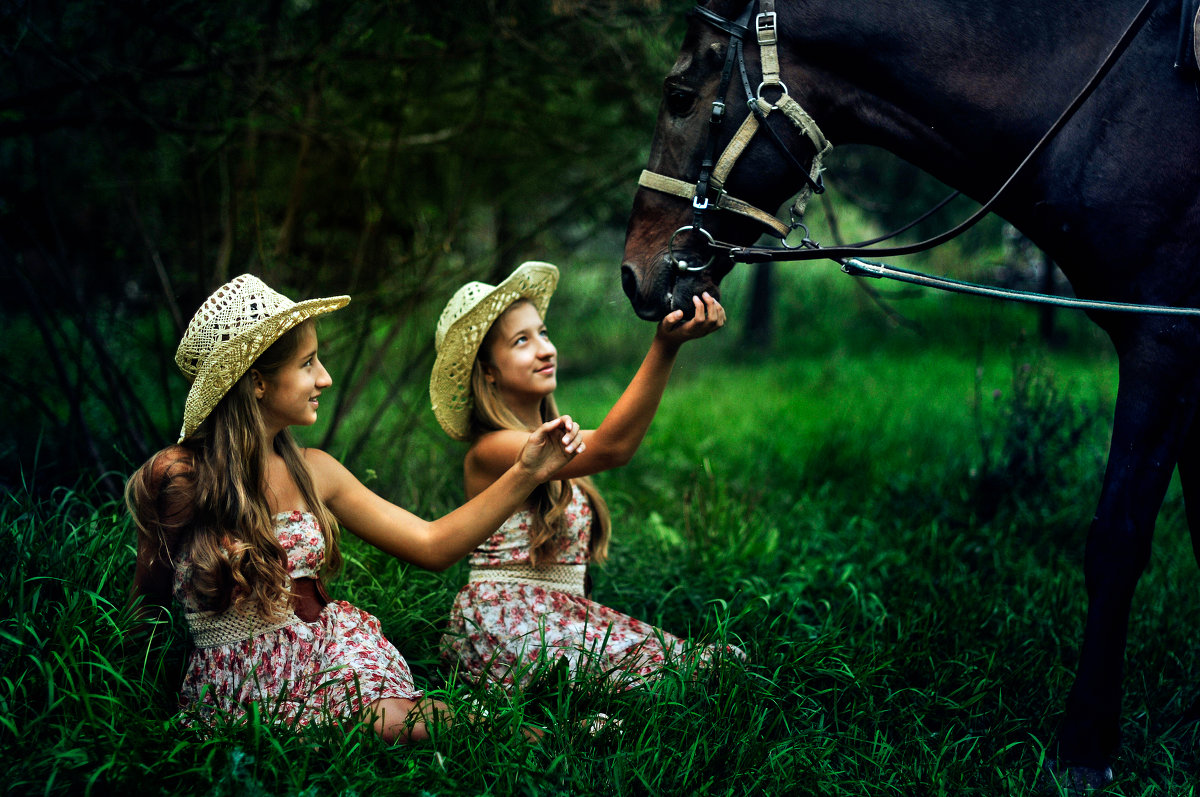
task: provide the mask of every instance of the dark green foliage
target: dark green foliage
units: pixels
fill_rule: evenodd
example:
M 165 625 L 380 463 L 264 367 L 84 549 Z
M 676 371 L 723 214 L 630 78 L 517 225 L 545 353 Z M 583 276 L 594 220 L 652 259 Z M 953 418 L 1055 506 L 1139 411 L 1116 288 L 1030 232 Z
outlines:
M 1023 339 L 1012 347 L 1012 381 L 1009 390 L 996 388 L 989 398 L 983 395 L 982 368 L 977 376 L 975 406 L 979 437 L 980 460 L 970 473 L 971 507 L 985 522 L 1007 507 L 1017 525 L 1039 528 L 1060 525 L 1065 512 L 1073 514 L 1074 507 L 1058 505 L 1055 499 L 1075 478 L 1077 471 L 1101 472 L 1105 453 L 1101 448 L 1081 448 L 1080 442 L 1097 429 L 1102 420 L 1098 410 L 1076 399 L 1060 387 L 1039 353 Z

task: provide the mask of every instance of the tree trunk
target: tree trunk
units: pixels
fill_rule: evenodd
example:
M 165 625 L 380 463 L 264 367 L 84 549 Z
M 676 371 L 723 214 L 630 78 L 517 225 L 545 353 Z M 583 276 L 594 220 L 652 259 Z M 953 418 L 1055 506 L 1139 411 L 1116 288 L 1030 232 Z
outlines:
M 774 283 L 773 262 L 767 261 L 759 264 L 755 267 L 752 284 L 749 311 L 746 319 L 743 336 L 744 341 L 748 346 L 758 349 L 767 349 L 771 346 L 773 337 L 772 326 L 774 295 Z

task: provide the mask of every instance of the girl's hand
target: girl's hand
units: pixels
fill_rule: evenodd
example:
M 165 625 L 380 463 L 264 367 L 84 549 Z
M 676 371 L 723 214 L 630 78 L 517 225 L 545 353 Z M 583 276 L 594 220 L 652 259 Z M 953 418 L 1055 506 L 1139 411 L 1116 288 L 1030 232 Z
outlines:
M 667 341 L 680 344 L 690 339 L 699 338 L 719 329 L 725 324 L 726 317 L 724 309 L 717 300 L 706 291 L 700 296 L 692 296 L 695 312 L 693 318 L 686 322 L 682 321 L 684 314 L 682 309 L 673 311 L 661 320 L 655 336 Z
M 580 427 L 566 414 L 542 425 L 531 434 L 519 454 L 518 463 L 521 467 L 530 472 L 538 482 L 546 481 L 554 474 L 578 454 L 585 450 Z

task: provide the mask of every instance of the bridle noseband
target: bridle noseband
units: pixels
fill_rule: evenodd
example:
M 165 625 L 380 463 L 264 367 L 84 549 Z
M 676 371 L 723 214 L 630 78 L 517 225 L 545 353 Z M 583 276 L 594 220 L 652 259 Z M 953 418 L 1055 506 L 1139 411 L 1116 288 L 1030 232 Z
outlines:
M 709 24 L 729 34 L 730 39 L 718 89 L 712 105 L 699 176 L 695 184 L 646 170 L 640 176 L 638 185 L 691 200 L 693 209 L 692 223 L 679 228 L 672 235 L 668 246 L 669 256 L 679 272 L 696 272 L 708 269 L 716 254 L 700 265 L 690 265 L 685 259 L 676 257 L 675 241 L 681 234 L 690 232 L 703 236 L 712 249 L 718 244 L 704 225 L 704 215 L 710 209 L 724 209 L 752 219 L 762 224 L 788 248 L 787 237 L 793 230 L 804 227 L 801 220 L 809 195 L 825 191 L 821 176 L 821 160 L 832 147 L 807 112 L 792 98 L 780 77 L 777 47 L 777 19 L 773 0 L 760 0 L 760 13 L 753 15 L 756 0 L 750 0 L 737 19 L 731 21 L 701 6 L 695 7 L 692 13 Z M 805 188 L 796 196 L 791 209 L 791 224 L 782 223 L 774 215 L 733 197 L 724 191 L 724 183 L 737 160 L 760 128 L 767 132 L 783 155 L 805 178 Z M 726 97 L 736 65 L 750 112 L 720 156 L 716 158 L 717 141 L 726 116 Z M 815 155 L 809 168 L 802 165 L 767 122 L 768 115 L 776 110 L 782 113 L 813 143 Z M 756 90 L 752 88 L 745 62 L 743 44 L 752 16 L 764 74 Z M 781 95 L 773 102 L 768 102 L 762 93 L 767 89 L 778 90 Z

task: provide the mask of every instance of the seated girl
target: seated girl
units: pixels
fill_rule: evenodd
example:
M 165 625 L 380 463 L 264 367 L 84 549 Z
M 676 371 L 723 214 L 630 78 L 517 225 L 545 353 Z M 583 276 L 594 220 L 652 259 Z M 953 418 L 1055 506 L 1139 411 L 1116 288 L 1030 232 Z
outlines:
M 524 687 L 548 665 L 565 660 L 574 676 L 606 678 L 630 686 L 656 674 L 670 659 L 679 662 L 690 656 L 707 663 L 715 653 L 587 598 L 587 563 L 605 561 L 611 525 L 606 505 L 588 476 L 627 463 L 639 446 L 656 411 L 681 344 L 719 329 L 726 319 L 722 306 L 708 294 L 693 298 L 695 316 L 684 323 L 682 309 L 671 313 L 659 324 L 648 354 L 628 387 L 596 430 L 583 430 L 580 454 L 545 479 L 523 506 L 471 554 L 468 582 L 456 596 L 442 644 L 444 660 L 469 680 L 489 679 L 508 688 Z M 459 289 L 442 312 L 436 335 L 437 356 L 429 388 L 435 417 L 450 437 L 471 442 L 464 461 L 465 490 L 469 498 L 494 488 L 530 431 L 556 415 L 557 353 L 542 319 L 558 280 L 558 268 L 546 263 L 526 262 L 496 287 L 475 281 Z

